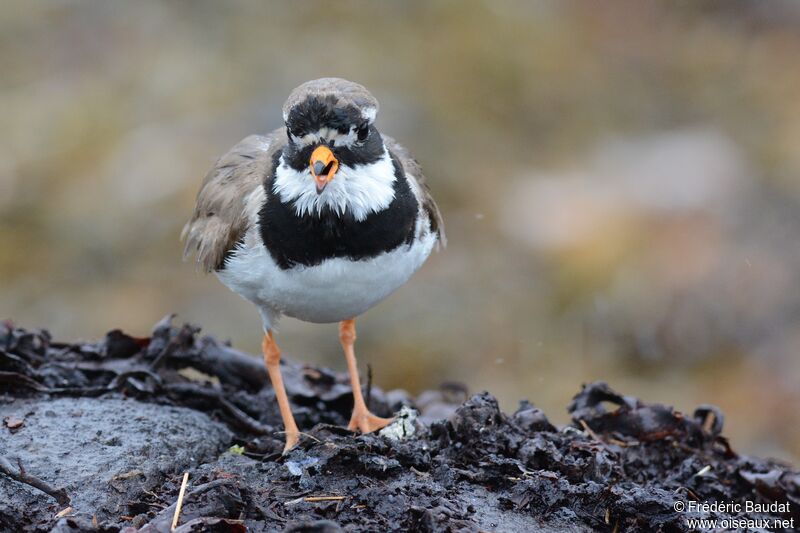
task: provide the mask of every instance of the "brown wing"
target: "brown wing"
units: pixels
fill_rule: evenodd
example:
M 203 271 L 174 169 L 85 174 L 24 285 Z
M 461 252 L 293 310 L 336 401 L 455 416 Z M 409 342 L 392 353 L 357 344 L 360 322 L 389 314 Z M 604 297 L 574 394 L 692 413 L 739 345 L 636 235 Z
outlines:
M 283 146 L 285 139 L 280 129 L 266 136 L 252 135 L 242 140 L 218 160 L 206 176 L 197 197 L 194 213 L 183 229 L 182 237 L 185 241 L 184 258 L 196 251 L 196 261 L 208 272 L 221 268 L 226 255 L 244 235 L 251 222 L 251 210 L 261 206 L 248 206 L 247 201 L 252 192 L 262 185 L 268 173 L 272 171 L 272 155 Z
M 437 234 L 439 242 L 442 246 L 446 245 L 446 238 L 443 220 L 439 209 L 433 198 L 419 164 L 406 149 L 391 137 L 381 134 L 388 150 L 398 158 L 408 179 L 414 180 L 419 186 L 420 195 L 419 199 L 430 220 L 430 227 L 431 231 Z

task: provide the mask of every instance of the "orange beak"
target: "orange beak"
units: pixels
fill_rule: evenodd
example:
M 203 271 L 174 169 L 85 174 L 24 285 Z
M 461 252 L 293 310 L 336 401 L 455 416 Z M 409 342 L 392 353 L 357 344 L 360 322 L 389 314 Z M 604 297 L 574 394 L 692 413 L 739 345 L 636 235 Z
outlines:
M 310 158 L 310 171 L 316 183 L 317 194 L 321 194 L 324 189 L 330 181 L 334 178 L 335 174 L 338 169 L 339 163 L 332 152 L 327 146 L 321 145 L 314 150 Z

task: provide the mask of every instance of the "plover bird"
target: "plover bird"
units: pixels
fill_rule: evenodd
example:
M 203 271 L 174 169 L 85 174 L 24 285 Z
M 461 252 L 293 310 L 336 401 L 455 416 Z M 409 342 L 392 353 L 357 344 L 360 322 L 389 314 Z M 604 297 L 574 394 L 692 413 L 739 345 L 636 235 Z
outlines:
M 283 315 L 314 323 L 339 323 L 339 338 L 345 355 L 353 391 L 354 407 L 348 428 L 365 432 L 377 431 L 391 421 L 372 414 L 366 406 L 361 389 L 354 349 L 356 336 L 355 319 L 405 283 L 427 258 L 433 249 L 446 242 L 440 212 L 429 191 L 419 165 L 401 145 L 375 128 L 378 102 L 363 86 L 343 79 L 325 78 L 306 82 L 293 90 L 283 107 L 284 127 L 265 135 L 250 135 L 219 159 L 202 182 L 193 215 L 183 230 L 186 256 L 195 251 L 197 261 L 206 272 L 214 272 L 223 284 L 257 306 L 264 326 L 262 349 L 266 367 L 275 391 L 286 433 L 285 453 L 300 439 L 280 372 L 280 350 L 272 333 L 278 319 Z

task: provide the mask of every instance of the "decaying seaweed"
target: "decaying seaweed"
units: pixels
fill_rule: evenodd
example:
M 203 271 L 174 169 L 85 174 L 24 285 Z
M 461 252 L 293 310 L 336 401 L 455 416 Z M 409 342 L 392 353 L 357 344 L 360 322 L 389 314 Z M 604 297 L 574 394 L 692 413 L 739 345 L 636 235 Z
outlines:
M 371 390 L 372 409 L 385 417 L 405 405 L 421 410 L 416 422 L 406 409 L 403 428 L 392 439 L 377 435 L 355 435 L 344 429 L 353 402 L 345 375 L 286 361 L 283 376 L 304 436 L 298 447 L 281 457 L 280 418 L 261 360 L 199 333 L 194 326 L 173 327 L 170 316 L 157 324 L 150 338 L 136 338 L 114 330 L 98 343 L 55 343 L 47 332 L 0 326 L 0 419 L 7 419 L 0 432 L 0 531 L 169 532 L 182 474 L 191 472 L 177 532 L 306 531 L 686 531 L 686 518 L 712 515 L 675 512 L 675 501 L 790 502 L 788 513 L 761 513 L 751 517 L 793 518 L 800 522 L 800 474 L 774 461 L 738 456 L 722 435 L 723 415 L 713 406 L 701 406 L 690 416 L 619 394 L 602 382 L 585 386 L 568 407 L 574 423 L 556 429 L 541 411 L 526 401 L 511 415 L 504 414 L 488 392 L 461 399 L 463 389 L 452 385 L 411 398 L 399 391 Z M 39 444 L 43 440 L 64 452 L 43 454 Z

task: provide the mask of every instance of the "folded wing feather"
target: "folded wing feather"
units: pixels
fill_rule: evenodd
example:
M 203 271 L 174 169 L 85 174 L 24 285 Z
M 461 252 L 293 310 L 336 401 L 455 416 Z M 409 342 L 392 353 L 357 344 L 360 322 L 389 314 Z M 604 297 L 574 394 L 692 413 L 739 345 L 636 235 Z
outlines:
M 246 204 L 247 200 L 256 188 L 262 186 L 271 168 L 272 154 L 282 148 L 282 130 L 277 130 L 266 136 L 252 135 L 242 140 L 218 160 L 206 176 L 197 197 L 194 213 L 183 229 L 182 237 L 185 241 L 184 258 L 195 252 L 197 261 L 207 273 L 222 268 L 226 255 L 244 235 L 252 220 Z

